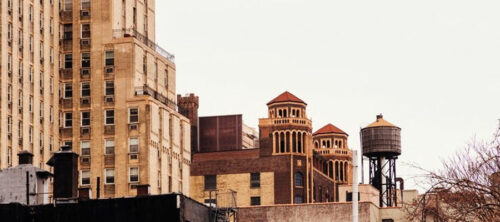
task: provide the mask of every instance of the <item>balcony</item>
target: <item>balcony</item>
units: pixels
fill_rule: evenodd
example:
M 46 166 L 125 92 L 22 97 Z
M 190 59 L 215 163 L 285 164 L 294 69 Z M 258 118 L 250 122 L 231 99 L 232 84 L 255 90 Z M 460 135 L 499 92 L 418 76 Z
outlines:
M 145 84 L 141 90 L 136 90 L 136 95 L 146 95 L 150 96 L 159 101 L 165 105 L 175 110 L 176 110 L 177 106 L 175 102 L 167 98 L 167 97 L 156 91 L 152 88 L 146 85 Z
M 338 149 L 332 148 L 328 149 L 320 148 L 315 148 L 314 151 L 319 154 L 324 155 L 344 156 L 347 157 L 352 156 L 352 152 L 351 150 L 343 149 Z
M 116 38 L 129 37 L 133 37 L 139 41 L 143 43 L 170 61 L 174 63 L 175 61 L 175 56 L 162 48 L 159 46 L 154 42 L 149 39 L 144 35 L 138 32 L 137 30 L 133 29 L 117 29 L 113 30 L 113 37 Z
M 311 120 L 302 118 L 295 118 L 289 117 L 291 118 L 282 118 L 270 119 L 268 118 L 264 119 L 260 119 L 260 125 L 272 125 L 277 126 L 286 125 L 303 126 L 310 127 L 313 125 L 312 124 Z

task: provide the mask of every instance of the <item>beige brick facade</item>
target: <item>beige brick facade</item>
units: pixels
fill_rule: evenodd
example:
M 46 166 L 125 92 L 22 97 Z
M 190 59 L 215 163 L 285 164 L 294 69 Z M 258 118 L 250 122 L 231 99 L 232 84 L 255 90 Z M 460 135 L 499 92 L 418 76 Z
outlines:
M 255 188 L 251 188 L 250 177 L 250 173 L 228 174 L 217 175 L 216 186 L 219 193 L 226 193 L 229 191 L 236 191 L 236 198 L 237 206 L 251 206 L 251 197 L 260 197 L 260 205 L 274 205 L 274 172 L 260 172 L 260 186 Z M 191 189 L 191 198 L 203 203 L 206 200 L 210 199 L 210 190 L 205 190 L 204 176 L 192 176 L 190 181 Z
M 0 89 L 0 169 L 18 165 L 17 153 L 22 150 L 28 150 L 34 154 L 33 165 L 47 169 L 44 163 L 50 158 L 51 153 L 58 145 L 59 138 L 58 133 L 58 84 L 59 80 L 58 75 L 59 66 L 58 62 L 59 40 L 59 21 L 58 17 L 59 9 L 56 1 L 40 1 L 28 0 L 22 1 L 8 0 L 0 1 L 0 50 L 1 74 Z
M 150 185 L 152 194 L 172 192 L 182 192 L 189 195 L 190 133 L 189 120 L 177 112 L 174 57 L 155 44 L 155 0 L 95 1 L 79 0 L 43 1 L 29 0 L 10 0 L 1 2 L 2 25 L 1 34 L 1 53 L 2 70 L 0 114 L 3 128 L 0 135 L 0 168 L 17 165 L 16 153 L 23 148 L 35 154 L 34 163 L 43 167 L 53 151 L 57 151 L 60 145 L 71 145 L 74 151 L 79 154 L 80 187 L 91 187 L 94 198 L 99 185 L 101 197 L 113 197 L 132 196 L 136 194 L 135 185 Z M 23 64 L 24 78 L 18 82 L 18 64 Z M 20 55 L 18 36 L 22 32 L 24 47 Z M 23 2 L 23 18 L 19 20 L 18 3 Z M 18 111 L 18 97 L 21 93 L 23 98 L 19 104 L 23 105 L 22 115 Z M 17 126 L 22 126 L 22 131 L 18 134 Z M 8 35 L 13 39 L 8 44 Z

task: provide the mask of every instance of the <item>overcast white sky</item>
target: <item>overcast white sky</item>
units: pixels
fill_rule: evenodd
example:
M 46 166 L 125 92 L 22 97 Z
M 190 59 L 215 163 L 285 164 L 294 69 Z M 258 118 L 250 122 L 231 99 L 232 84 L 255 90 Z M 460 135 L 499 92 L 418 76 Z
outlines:
M 308 112 L 315 130 L 330 122 L 350 134 L 349 141 L 350 148 L 359 150 L 359 129 L 374 121 L 376 114 L 383 113 L 386 119 L 402 128 L 402 155 L 399 161 L 398 175 L 408 178 L 418 172 L 406 166 L 402 162 L 413 162 L 430 169 L 438 168 L 440 159 L 449 156 L 456 150 L 461 148 L 475 136 L 481 139 L 488 139 L 497 127 L 500 114 L 500 1 L 428 0 L 411 1 L 403 0 L 361 0 L 356 1 L 310 0 L 157 0 L 157 40 L 161 46 L 176 55 L 177 75 L 177 93 L 193 92 L 200 96 L 199 116 L 242 113 L 247 125 L 257 127 L 259 119 L 267 115 L 266 103 L 282 92 L 288 90 L 308 103 Z

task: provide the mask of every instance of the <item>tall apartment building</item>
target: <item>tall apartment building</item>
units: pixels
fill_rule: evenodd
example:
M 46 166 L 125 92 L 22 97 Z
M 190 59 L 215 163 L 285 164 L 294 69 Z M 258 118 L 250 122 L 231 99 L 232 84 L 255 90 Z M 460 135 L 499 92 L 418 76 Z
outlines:
M 50 157 L 51 153 L 58 145 L 59 138 L 58 113 L 57 114 L 59 100 L 58 91 L 58 85 L 59 79 L 58 75 L 59 65 L 58 61 L 59 41 L 59 9 L 57 1 L 49 0 L 42 1 L 38 0 L 1 0 L 0 5 L 0 67 L 1 72 L 0 87 L 0 169 L 18 165 L 17 153 L 24 149 L 34 154 L 33 165 L 42 168 L 48 169 L 45 163 Z
M 1 0 L 2 32 L 1 128 L 1 167 L 16 165 L 14 157 L 19 150 L 28 150 L 35 154 L 33 164 L 44 167 L 53 150 L 60 145 L 70 145 L 79 156 L 80 187 L 90 187 L 94 196 L 107 197 L 134 196 L 138 185 L 149 185 L 151 194 L 178 192 L 189 194 L 190 138 L 190 121 L 178 113 L 176 104 L 174 56 L 155 44 L 155 0 L 92 1 L 88 0 Z M 18 79 L 18 71 L 25 74 Z M 18 134 L 18 124 L 22 129 Z M 23 69 L 17 68 L 22 63 Z M 24 12 L 22 17 L 18 11 Z M 24 108 L 18 112 L 19 106 Z M 26 47 L 20 47 L 23 42 Z

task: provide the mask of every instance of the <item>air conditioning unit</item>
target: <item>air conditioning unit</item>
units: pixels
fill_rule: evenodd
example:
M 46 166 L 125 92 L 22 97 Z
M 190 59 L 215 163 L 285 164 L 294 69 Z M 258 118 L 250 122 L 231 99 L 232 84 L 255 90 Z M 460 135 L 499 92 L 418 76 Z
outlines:
M 44 58 L 40 58 L 40 63 L 43 63 L 44 62 Z
M 43 34 L 44 28 L 41 27 L 40 30 L 40 34 Z
M 82 68 L 81 71 L 81 75 L 82 79 L 84 77 L 89 77 L 91 72 L 90 68 Z
M 23 50 L 23 46 L 21 44 L 19 47 L 19 51 L 22 52 Z
M 22 146 L 23 144 L 23 140 L 21 137 L 18 141 L 18 144 Z
M 89 39 L 81 39 L 81 46 L 90 46 L 91 42 L 91 40 Z
M 84 127 L 82 128 L 81 129 L 81 134 L 84 135 L 90 134 L 90 128 L 88 127 Z
M 138 158 L 138 154 L 130 154 L 130 159 L 133 160 L 137 160 Z
M 86 105 L 90 104 L 90 98 L 88 97 L 83 97 L 85 98 L 81 98 L 81 103 L 84 104 L 88 104 Z
M 19 14 L 19 21 L 22 21 L 23 17 L 23 15 L 21 14 Z
M 129 124 L 129 130 L 137 130 L 138 129 L 138 125 L 136 124 Z
M 88 163 L 86 164 L 90 163 L 90 157 L 83 156 L 82 158 L 81 156 L 81 163 Z
M 81 10 L 81 17 L 90 17 L 90 11 L 88 10 Z
M 112 66 L 109 66 L 105 67 L 105 73 L 108 74 L 113 74 L 114 72 L 114 67 Z
M 113 103 L 114 101 L 114 96 L 105 96 L 105 102 L 108 103 Z
M 9 140 L 10 140 L 12 136 L 11 132 L 8 132 L 8 136 L 7 134 Z

